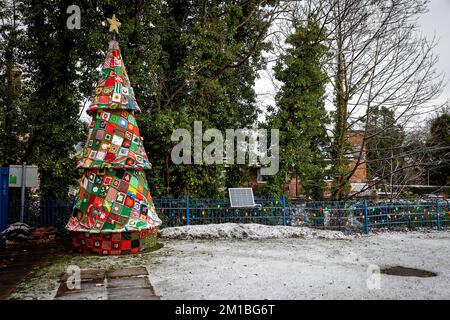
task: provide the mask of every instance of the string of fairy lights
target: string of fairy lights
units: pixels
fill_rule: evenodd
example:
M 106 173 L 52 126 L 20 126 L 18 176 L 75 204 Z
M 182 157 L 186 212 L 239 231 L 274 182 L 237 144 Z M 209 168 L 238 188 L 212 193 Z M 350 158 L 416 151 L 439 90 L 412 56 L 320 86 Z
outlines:
M 302 224 L 316 226 L 324 225 L 324 220 L 328 219 L 328 226 L 342 226 L 348 223 L 350 216 L 356 223 L 363 224 L 365 218 L 365 208 L 362 204 L 352 206 L 336 205 L 320 206 L 316 204 L 290 205 L 283 207 L 281 200 L 261 201 L 262 208 L 230 208 L 226 200 L 221 201 L 198 201 L 189 206 L 189 223 L 194 224 L 217 223 L 224 222 L 282 224 L 283 209 L 288 225 L 297 225 Z M 427 203 L 419 205 L 374 204 L 367 208 L 367 218 L 370 226 L 386 226 L 406 224 L 427 224 L 432 227 L 437 225 L 448 224 L 450 220 L 450 204 L 446 203 L 439 205 Z M 158 214 L 166 225 L 185 225 L 187 220 L 186 209 L 186 202 L 179 201 L 174 205 L 166 206 L 162 203 L 157 206 Z

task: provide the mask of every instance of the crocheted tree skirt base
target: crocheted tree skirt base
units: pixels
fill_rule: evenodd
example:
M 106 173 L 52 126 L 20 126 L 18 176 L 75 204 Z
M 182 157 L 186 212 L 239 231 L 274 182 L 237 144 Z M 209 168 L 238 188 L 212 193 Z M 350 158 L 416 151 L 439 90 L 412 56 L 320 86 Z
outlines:
M 157 235 L 158 226 L 150 229 L 139 231 L 109 232 L 110 233 L 102 232 L 98 233 L 88 232 L 80 232 L 72 231 L 72 248 L 77 252 L 102 255 L 116 255 L 137 253 L 153 247 L 157 244 Z

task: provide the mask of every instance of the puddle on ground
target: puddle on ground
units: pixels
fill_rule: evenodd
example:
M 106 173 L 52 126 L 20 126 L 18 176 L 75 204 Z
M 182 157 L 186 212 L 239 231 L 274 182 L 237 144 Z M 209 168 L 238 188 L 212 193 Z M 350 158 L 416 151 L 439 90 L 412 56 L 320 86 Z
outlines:
M 395 266 L 391 267 L 382 268 L 380 273 L 385 274 L 399 276 L 403 276 L 422 277 L 433 277 L 437 276 L 437 274 L 433 272 L 414 268 L 410 268 L 401 266 Z

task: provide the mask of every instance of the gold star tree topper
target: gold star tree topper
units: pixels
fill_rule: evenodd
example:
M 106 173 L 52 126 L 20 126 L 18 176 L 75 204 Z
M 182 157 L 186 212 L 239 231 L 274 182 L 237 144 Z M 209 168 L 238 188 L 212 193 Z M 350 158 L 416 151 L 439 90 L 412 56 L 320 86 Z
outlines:
M 115 16 L 115 14 L 113 14 L 112 18 L 107 18 L 107 20 L 110 25 L 109 30 L 109 32 L 117 32 L 115 33 L 119 34 L 119 30 L 118 29 L 121 25 L 121 24 L 117 19 Z

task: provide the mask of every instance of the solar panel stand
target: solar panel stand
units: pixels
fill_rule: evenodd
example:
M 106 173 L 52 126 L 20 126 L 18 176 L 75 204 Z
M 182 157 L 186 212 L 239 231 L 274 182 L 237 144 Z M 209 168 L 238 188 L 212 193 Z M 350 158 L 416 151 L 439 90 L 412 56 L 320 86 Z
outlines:
M 263 206 L 260 204 L 255 204 L 252 188 L 229 188 L 228 190 L 231 208 L 253 208 L 257 207 L 260 208 Z

